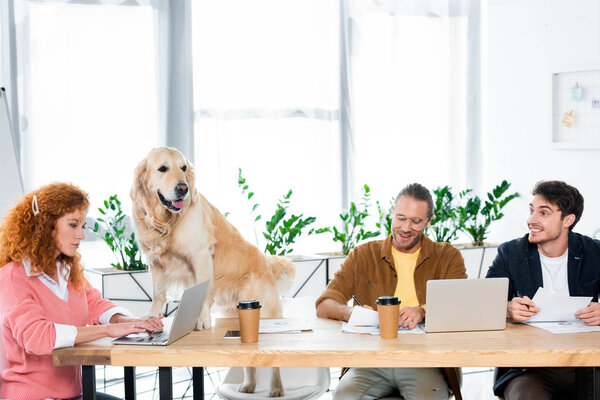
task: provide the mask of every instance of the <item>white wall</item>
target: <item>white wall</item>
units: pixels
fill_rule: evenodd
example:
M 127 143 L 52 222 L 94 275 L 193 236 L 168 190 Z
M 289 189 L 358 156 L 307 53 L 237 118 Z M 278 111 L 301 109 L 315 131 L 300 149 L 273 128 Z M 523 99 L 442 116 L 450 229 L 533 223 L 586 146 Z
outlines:
M 539 180 L 559 179 L 578 187 L 585 199 L 584 215 L 574 231 L 590 235 L 600 227 L 600 150 L 555 150 L 551 148 L 551 124 L 550 95 L 551 73 L 557 68 L 586 65 L 600 67 L 600 0 L 488 0 L 486 20 L 487 47 L 483 51 L 488 56 L 484 64 L 484 100 L 483 187 L 488 190 L 503 179 L 507 179 L 522 196 L 507 206 L 507 217 L 493 225 L 489 241 L 500 242 L 523 235 L 525 231 L 532 186 Z

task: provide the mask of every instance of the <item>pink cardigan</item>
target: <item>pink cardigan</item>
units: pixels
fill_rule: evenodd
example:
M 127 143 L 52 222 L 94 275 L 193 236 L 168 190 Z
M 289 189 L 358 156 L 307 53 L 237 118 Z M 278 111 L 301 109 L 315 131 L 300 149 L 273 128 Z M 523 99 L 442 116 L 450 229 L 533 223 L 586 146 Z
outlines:
M 55 345 L 56 333 L 53 323 L 82 327 L 99 323 L 98 318 L 105 311 L 116 306 L 111 302 L 102 298 L 101 294 L 86 281 L 85 291 L 79 291 L 69 281 L 68 286 L 68 302 L 61 300 L 36 277 L 28 277 L 22 264 L 12 262 L 0 268 L 0 309 L 2 316 L 0 328 L 8 365 L 7 369 L 1 372 L 0 398 L 21 399 L 72 398 L 81 394 L 81 368 L 77 366 L 54 367 L 51 354 Z

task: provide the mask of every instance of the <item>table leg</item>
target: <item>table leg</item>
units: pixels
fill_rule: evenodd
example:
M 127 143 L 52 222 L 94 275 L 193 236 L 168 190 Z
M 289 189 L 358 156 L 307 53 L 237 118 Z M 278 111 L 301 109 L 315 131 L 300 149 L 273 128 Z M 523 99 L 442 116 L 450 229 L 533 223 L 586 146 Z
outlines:
M 204 367 L 192 367 L 193 387 L 193 400 L 204 400 Z
M 159 394 L 160 400 L 173 400 L 173 392 L 172 387 L 173 389 L 172 378 L 172 367 L 159 367 Z
M 600 367 L 593 367 L 592 370 L 593 370 L 592 375 L 593 373 L 593 396 L 594 400 L 600 400 Z
M 136 367 L 124 367 L 124 376 L 125 396 L 125 400 L 136 400 Z
M 578 400 L 584 400 L 588 399 L 588 393 L 591 388 L 592 391 L 593 399 L 600 400 L 600 394 L 598 389 L 600 389 L 599 382 L 598 371 L 600 371 L 600 368 L 592 367 L 575 367 L 575 398 Z
M 96 400 L 96 386 L 95 365 L 82 365 L 82 384 L 83 400 Z

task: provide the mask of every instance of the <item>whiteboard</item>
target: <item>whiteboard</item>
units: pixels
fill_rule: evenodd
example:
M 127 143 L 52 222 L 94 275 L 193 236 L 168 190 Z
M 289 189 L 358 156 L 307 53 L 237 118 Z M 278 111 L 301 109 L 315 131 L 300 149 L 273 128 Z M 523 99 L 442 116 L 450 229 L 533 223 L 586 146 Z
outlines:
M 594 68 L 575 68 L 552 73 L 552 147 L 559 149 L 582 149 L 587 150 L 600 149 L 600 67 Z M 573 119 L 570 124 L 563 124 L 566 113 L 572 113 Z M 574 97 L 573 91 L 576 87 L 580 88 L 579 96 Z
M 0 218 L 2 218 L 7 210 L 16 203 L 23 194 L 23 186 L 21 174 L 17 159 L 15 142 L 10 122 L 7 96 L 4 88 L 0 88 L 0 93 Z

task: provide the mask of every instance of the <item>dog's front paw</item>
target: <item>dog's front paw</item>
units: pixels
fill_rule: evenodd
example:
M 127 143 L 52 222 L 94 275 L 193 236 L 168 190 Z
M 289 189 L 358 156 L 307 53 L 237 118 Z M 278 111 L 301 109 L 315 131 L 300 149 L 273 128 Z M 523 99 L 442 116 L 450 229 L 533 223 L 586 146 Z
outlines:
M 245 393 L 254 393 L 256 385 L 256 383 L 248 382 L 244 382 L 238 386 L 238 392 Z
M 282 397 L 284 396 L 284 392 L 283 387 L 279 387 L 277 388 L 271 388 L 268 397 L 272 398 L 275 397 Z
M 195 330 L 199 331 L 209 329 L 211 328 L 211 320 L 209 319 L 207 320 L 198 320 L 195 326 Z

